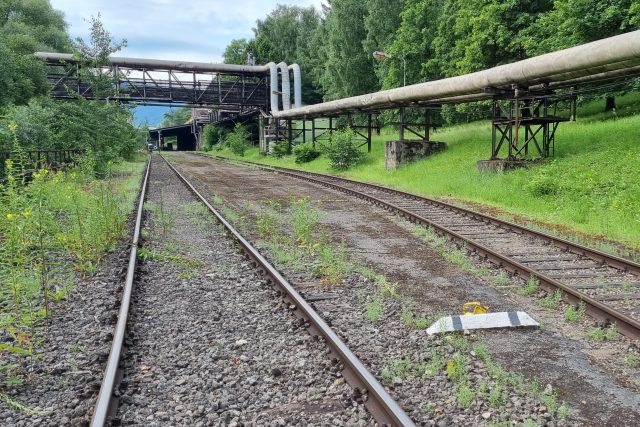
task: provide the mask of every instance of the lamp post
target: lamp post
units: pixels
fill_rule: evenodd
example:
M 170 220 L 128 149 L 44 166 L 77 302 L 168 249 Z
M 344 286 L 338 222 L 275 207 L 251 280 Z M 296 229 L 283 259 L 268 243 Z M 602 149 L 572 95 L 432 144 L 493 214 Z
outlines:
M 383 61 L 389 59 L 393 59 L 397 58 L 395 57 L 394 56 L 381 51 L 374 51 L 373 54 L 374 59 L 378 60 L 379 61 Z M 403 63 L 403 86 L 406 86 L 406 59 L 403 57 L 398 58 L 401 59 Z

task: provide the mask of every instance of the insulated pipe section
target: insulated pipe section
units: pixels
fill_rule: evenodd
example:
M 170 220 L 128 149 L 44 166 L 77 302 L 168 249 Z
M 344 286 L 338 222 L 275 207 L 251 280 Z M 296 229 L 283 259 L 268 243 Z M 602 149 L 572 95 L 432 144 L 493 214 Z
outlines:
M 281 119 L 299 117 L 306 115 L 318 115 L 348 110 L 356 110 L 394 104 L 445 99 L 462 95 L 481 94 L 485 88 L 505 88 L 510 89 L 512 85 L 520 85 L 526 87 L 537 84 L 565 81 L 596 74 L 634 67 L 640 64 L 640 30 L 639 30 L 516 62 L 465 75 L 352 97 L 275 113 L 274 117 Z
M 281 62 L 277 65 L 280 70 L 281 78 L 281 91 L 283 110 L 291 110 L 290 93 L 290 87 L 289 68 L 285 62 Z
M 289 70 L 293 70 L 294 92 L 294 104 L 293 108 L 300 108 L 302 105 L 302 101 L 301 96 L 302 98 L 301 77 L 301 70 L 298 64 L 295 63 L 289 66 Z
M 279 93 L 278 88 L 278 75 L 277 66 L 274 62 L 270 62 L 265 65 L 269 68 L 270 78 L 270 106 L 272 112 L 278 112 L 279 108 L 278 101 L 279 101 L 278 94 Z
M 148 68 L 163 69 L 188 72 L 205 72 L 238 73 L 265 73 L 270 71 L 269 64 L 257 66 L 212 63 L 163 60 L 140 58 L 116 57 L 109 57 L 109 61 L 110 65 L 136 68 Z M 36 52 L 34 56 L 41 59 L 49 61 L 56 61 L 68 63 L 76 63 L 81 62 L 71 54 L 67 54 L 47 52 Z

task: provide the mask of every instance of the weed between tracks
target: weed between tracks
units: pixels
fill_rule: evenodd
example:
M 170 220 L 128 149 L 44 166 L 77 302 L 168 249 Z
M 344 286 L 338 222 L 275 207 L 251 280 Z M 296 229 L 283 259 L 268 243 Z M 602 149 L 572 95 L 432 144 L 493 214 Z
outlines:
M 145 247 L 141 247 L 138 252 L 138 256 L 143 260 L 152 260 L 170 263 L 185 269 L 199 269 L 204 267 L 204 263 L 198 259 L 185 256 L 178 253 L 171 252 L 166 249 L 162 250 L 154 249 L 149 249 Z
M 620 335 L 615 324 L 612 324 L 604 328 L 602 327 L 593 327 L 588 330 L 586 334 L 587 338 L 591 340 L 598 341 L 615 341 L 619 339 Z
M 545 406 L 549 414 L 563 420 L 569 417 L 569 407 L 564 403 L 558 402 L 556 393 L 548 386 L 541 388 L 535 380 L 528 379 L 520 374 L 509 372 L 493 361 L 483 341 L 473 335 L 469 337 L 458 333 L 454 333 L 438 337 L 431 337 L 426 340 L 424 350 L 418 357 L 405 355 L 391 361 L 378 371 L 381 379 L 389 385 L 399 385 L 408 380 L 414 384 L 433 379 L 439 381 L 444 379 L 452 386 L 457 405 L 462 409 L 484 406 L 498 419 L 490 425 L 511 425 L 511 413 L 507 406 L 514 399 L 523 399 L 530 398 L 536 400 Z M 443 411 L 444 409 L 432 404 L 422 408 L 423 411 Z
M 314 276 L 321 278 L 324 285 L 328 289 L 339 284 L 349 271 L 355 271 L 372 282 L 375 293 L 358 292 L 358 300 L 364 304 L 364 317 L 371 322 L 379 322 L 385 316 L 385 300 L 399 300 L 404 306 L 400 313 L 400 319 L 407 328 L 424 329 L 441 316 L 427 316 L 416 314 L 405 302 L 396 285 L 367 267 L 355 265 L 345 257 L 344 244 L 335 245 L 328 236 L 320 231 L 318 223 L 323 215 L 305 199 L 294 199 L 287 209 L 274 200 L 265 203 L 255 217 L 255 226 L 260 239 L 278 264 L 299 271 L 308 271 L 311 265 Z M 512 395 L 530 396 L 545 405 L 549 413 L 561 419 L 569 417 L 569 410 L 566 404 L 560 404 L 555 393 L 547 388 L 541 390 L 536 382 L 507 371 L 492 360 L 482 341 L 475 342 L 462 335 L 451 334 L 441 338 L 430 339 L 424 352 L 417 360 L 407 355 L 391 361 L 379 370 L 380 379 L 389 384 L 401 384 L 405 378 L 431 379 L 442 376 L 454 385 L 454 394 L 456 401 L 461 408 L 469 408 L 476 402 L 483 402 L 491 408 L 506 411 L 500 418 L 510 420 L 506 408 Z M 461 258 L 462 250 L 451 257 L 478 274 L 485 275 L 488 269 L 474 267 L 472 263 Z M 446 250 L 445 240 L 429 234 L 432 241 L 438 243 L 442 251 Z M 438 409 L 427 405 L 423 410 L 434 410 Z M 479 372 L 475 365 L 480 365 L 481 376 L 475 375 Z M 503 281 L 509 280 L 503 276 L 498 276 Z M 223 205 L 223 200 L 218 200 L 219 205 Z M 531 282 L 538 286 L 535 278 Z
M 319 223 L 324 214 L 316 207 L 311 204 L 308 198 L 291 198 L 288 208 L 284 208 L 278 201 L 268 201 L 261 208 L 260 212 L 256 214 L 255 221 L 258 234 L 277 263 L 297 271 L 310 270 L 313 276 L 320 279 L 323 287 L 329 289 L 342 284 L 345 277 L 354 267 L 347 258 L 344 242 L 335 243 L 329 234 L 320 229 Z
M 465 271 L 476 276 L 484 279 L 498 287 L 515 288 L 517 294 L 524 296 L 531 296 L 539 292 L 539 280 L 533 275 L 521 286 L 514 285 L 514 281 L 504 272 L 491 275 L 491 270 L 486 266 L 476 267 L 473 263 L 471 257 L 464 248 L 460 249 L 455 246 L 445 238 L 440 236 L 430 227 L 414 226 L 413 230 L 414 234 L 422 238 L 442 256 Z M 614 324 L 606 328 L 594 327 L 585 332 L 586 339 L 597 341 L 615 341 L 620 337 Z M 538 300 L 538 306 L 552 310 L 559 310 L 563 305 L 563 293 L 560 288 L 552 292 L 546 292 L 545 296 Z M 586 307 L 584 301 L 576 305 L 566 305 L 562 311 L 564 319 L 568 322 L 573 323 L 581 322 L 585 318 Z M 622 284 L 625 290 L 629 291 L 632 285 Z

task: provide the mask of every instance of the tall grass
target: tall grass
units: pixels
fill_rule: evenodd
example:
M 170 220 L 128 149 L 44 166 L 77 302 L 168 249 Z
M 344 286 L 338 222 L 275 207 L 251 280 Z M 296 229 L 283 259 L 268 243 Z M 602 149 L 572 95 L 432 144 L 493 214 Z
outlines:
M 104 253 L 114 248 L 117 241 L 123 236 L 125 220 L 132 207 L 143 163 L 133 164 L 107 165 L 107 176 L 97 180 L 93 174 L 93 159 L 84 159 L 73 171 L 53 173 L 45 169 L 34 174 L 27 185 L 16 178 L 21 174 L 10 160 L 6 165 L 6 181 L 0 185 L 0 296 L 0 354 L 6 352 L 21 355 L 31 355 L 42 336 L 42 320 L 48 313 L 53 301 L 64 298 L 74 282 L 74 275 L 92 273 Z M 4 363 L 0 361 L 0 372 L 12 376 L 11 369 L 3 369 Z M 115 174 L 127 176 L 114 179 Z M 0 387 L 4 381 L 0 377 Z

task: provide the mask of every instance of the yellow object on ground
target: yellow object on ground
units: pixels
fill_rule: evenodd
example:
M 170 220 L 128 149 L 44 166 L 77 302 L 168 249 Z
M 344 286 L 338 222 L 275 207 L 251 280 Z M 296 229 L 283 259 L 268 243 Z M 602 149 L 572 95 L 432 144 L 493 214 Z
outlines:
M 478 314 L 484 314 L 488 312 L 488 308 L 482 305 L 480 302 L 475 301 L 473 302 L 468 302 L 463 304 L 463 315 Z

